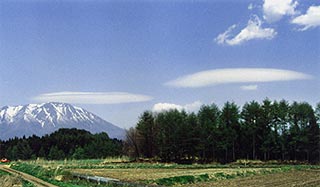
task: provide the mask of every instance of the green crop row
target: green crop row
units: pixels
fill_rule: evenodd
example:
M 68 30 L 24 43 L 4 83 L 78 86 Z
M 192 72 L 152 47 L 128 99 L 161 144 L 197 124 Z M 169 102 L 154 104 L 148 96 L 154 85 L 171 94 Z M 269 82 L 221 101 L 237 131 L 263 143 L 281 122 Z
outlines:
M 313 168 L 315 167 L 320 168 L 320 166 L 314 165 L 302 165 L 296 164 L 292 165 L 283 164 L 279 161 L 275 161 L 265 162 L 253 160 L 239 160 L 236 162 L 224 165 L 215 163 L 209 164 L 178 164 L 174 163 L 142 162 L 131 162 L 130 158 L 126 157 L 112 157 L 104 159 L 98 159 L 76 160 L 57 160 L 51 161 L 40 159 L 24 162 L 33 165 L 39 165 L 43 166 L 56 168 L 57 167 L 62 167 L 68 169 L 137 169 L 135 168 L 144 169 L 197 169 L 220 168 L 279 168 L 288 166 L 291 167 Z
M 180 184 L 187 184 L 199 182 L 203 181 L 207 181 L 209 180 L 209 176 L 208 174 L 204 174 L 202 175 L 194 176 L 188 175 L 184 176 L 180 176 L 165 178 L 158 179 L 154 181 L 150 181 L 148 182 L 156 183 L 158 185 L 170 186 Z
M 23 180 L 22 183 L 22 187 L 37 187 L 35 185 L 27 181 Z
M 274 168 L 264 168 L 260 170 L 253 170 L 241 171 L 241 167 L 236 173 L 229 173 L 221 172 L 215 173 L 211 175 L 207 174 L 204 174 L 196 176 L 189 175 L 183 176 L 178 176 L 166 178 L 156 179 L 157 180 L 146 181 L 146 183 L 153 184 L 168 186 L 179 185 L 190 184 L 198 182 L 206 182 L 211 181 L 224 180 L 242 177 L 246 177 L 250 176 L 259 175 L 269 174 L 281 172 L 285 172 L 296 169 L 307 169 L 311 167 L 303 166 L 284 166 L 286 167 Z
M 129 186 L 126 184 L 122 184 L 102 183 L 98 184 L 97 182 L 88 181 L 79 179 L 77 178 L 73 178 L 70 173 L 65 171 L 60 167 L 59 166 L 55 168 L 49 167 L 45 168 L 41 166 L 37 165 L 33 165 L 19 162 L 12 165 L 11 168 L 27 173 L 57 186 L 62 187 L 89 187 L 87 186 L 94 187 L 108 187 L 125 186 Z M 58 176 L 63 176 L 64 180 L 62 182 L 54 179 Z
M 0 170 L 0 176 L 7 175 L 8 175 L 10 174 L 4 171 Z
M 100 184 L 83 180 L 72 178 L 70 173 L 65 171 L 58 167 L 59 168 L 45 168 L 40 166 L 23 163 L 17 162 L 19 163 L 12 164 L 11 167 L 12 168 L 31 175 L 41 179 L 50 183 L 56 185 L 60 187 L 88 187 L 86 186 L 95 187 L 111 187 L 115 185 L 110 184 Z M 57 176 L 63 176 L 64 180 L 63 181 L 59 181 L 54 178 Z

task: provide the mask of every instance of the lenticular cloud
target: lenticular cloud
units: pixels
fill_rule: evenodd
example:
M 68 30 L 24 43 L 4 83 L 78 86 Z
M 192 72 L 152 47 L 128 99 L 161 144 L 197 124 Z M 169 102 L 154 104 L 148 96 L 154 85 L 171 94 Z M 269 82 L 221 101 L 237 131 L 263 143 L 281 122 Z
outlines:
M 217 69 L 199 72 L 181 77 L 177 79 L 165 83 L 165 85 L 175 87 L 188 87 L 192 88 L 201 87 L 211 86 L 220 84 L 241 83 L 247 83 L 268 82 L 285 81 L 302 80 L 311 79 L 313 76 L 299 72 L 288 70 L 277 69 L 257 68 L 236 68 L 234 69 Z
M 135 94 L 124 92 L 56 92 L 54 93 L 48 93 L 42 94 L 34 98 L 33 99 L 40 102 L 50 102 L 55 101 L 68 103 L 85 104 L 114 104 L 127 103 L 142 102 L 149 101 L 153 99 L 152 97 L 145 95 Z

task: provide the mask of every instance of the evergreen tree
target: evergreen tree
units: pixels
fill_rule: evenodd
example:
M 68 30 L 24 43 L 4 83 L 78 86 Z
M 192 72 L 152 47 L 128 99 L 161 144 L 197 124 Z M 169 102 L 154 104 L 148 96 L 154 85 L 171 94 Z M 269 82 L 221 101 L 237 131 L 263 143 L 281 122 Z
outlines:
M 289 107 L 290 107 L 287 101 L 283 100 L 282 99 L 279 103 L 275 101 L 273 105 L 274 110 L 273 111 L 273 125 L 274 131 L 276 134 L 276 143 L 273 152 L 276 156 L 279 152 L 281 155 L 280 159 L 285 160 L 289 150 L 288 149 L 289 126 Z
M 246 103 L 243 107 L 241 114 L 243 120 L 243 124 L 242 128 L 245 135 L 242 140 L 245 140 L 247 136 L 251 140 L 247 141 L 243 141 L 243 143 L 248 143 L 247 145 L 250 145 L 252 152 L 250 159 L 257 159 L 257 148 L 259 144 L 258 140 L 259 140 L 258 134 L 259 130 L 259 126 L 258 126 L 261 120 L 261 107 L 258 102 L 254 101 L 253 101 L 249 103 Z M 250 147 L 249 149 L 245 144 L 244 144 L 243 145 L 244 149 L 248 158 L 249 154 Z
M 198 154 L 203 148 L 201 144 L 199 143 L 201 142 L 200 140 L 199 133 L 201 132 L 201 128 L 198 122 L 198 120 L 196 114 L 192 113 L 188 115 L 186 121 L 187 124 L 185 128 L 185 136 L 187 137 L 185 140 L 185 151 L 186 153 L 189 157 L 190 161 L 194 161 L 196 157 L 197 157 L 201 156 Z
M 141 136 L 141 141 L 140 139 L 142 149 L 141 151 L 144 157 L 150 158 L 154 156 L 155 154 L 155 140 L 156 134 L 155 121 L 152 112 L 148 111 L 145 111 L 140 117 L 138 122 L 136 128 L 138 132 Z
M 258 135 L 260 143 L 260 146 L 259 146 L 263 156 L 259 157 L 264 159 L 262 160 L 266 160 L 270 158 L 270 154 L 273 149 L 276 146 L 277 128 L 276 126 L 273 126 L 273 109 L 274 109 L 270 100 L 269 99 L 265 99 L 262 104 L 261 107 L 261 112 L 260 121 L 258 125 L 259 130 Z
M 126 131 L 126 138 L 124 144 L 124 148 L 128 155 L 134 158 L 139 158 L 141 154 L 140 153 L 140 140 L 139 142 L 140 136 L 136 128 L 131 127 L 130 129 Z
M 234 162 L 236 159 L 236 152 L 237 152 L 239 148 L 238 141 L 239 143 L 240 126 L 239 121 L 240 117 L 239 110 L 238 106 L 234 103 L 226 102 L 223 108 L 222 107 L 220 126 L 220 138 L 221 136 L 219 143 L 220 143 L 220 147 L 225 151 L 225 161 L 227 162 L 229 161 L 228 152 L 231 152 L 231 157 Z
M 73 153 L 72 156 L 73 159 L 84 159 L 88 158 L 84 149 L 85 148 L 79 147 L 77 147 Z
M 292 157 L 290 157 L 294 159 L 305 160 L 309 160 L 310 152 L 308 148 L 310 137 L 310 133 L 308 132 L 313 123 L 316 123 L 316 119 L 314 115 L 314 112 L 311 106 L 307 103 L 300 103 L 294 102 L 290 107 L 290 119 L 291 124 L 290 129 L 290 136 L 289 143 L 291 146 L 291 151 Z
M 53 160 L 60 160 L 64 158 L 64 153 L 61 149 L 60 151 L 57 146 L 52 146 L 50 149 L 48 156 L 48 159 Z
M 204 145 L 204 149 L 203 149 L 201 154 L 200 155 L 203 161 L 207 161 L 211 160 L 212 162 L 215 158 L 215 155 L 217 151 L 218 131 L 217 132 L 219 121 L 220 111 L 218 107 L 214 104 L 210 105 L 205 105 L 201 107 L 198 113 L 199 126 L 200 125 L 201 126 L 200 137 L 201 142 L 200 143 Z
M 183 141 L 180 136 L 183 132 L 182 128 L 185 123 L 186 116 L 186 112 L 180 112 L 177 110 L 171 110 L 169 111 L 163 112 L 159 114 L 158 115 L 156 121 L 156 125 L 159 132 L 157 133 L 157 137 L 156 139 L 159 151 L 159 155 L 162 160 L 167 162 L 170 161 L 179 161 L 181 157 L 179 156 L 183 155 L 183 148 L 179 147 L 181 146 Z

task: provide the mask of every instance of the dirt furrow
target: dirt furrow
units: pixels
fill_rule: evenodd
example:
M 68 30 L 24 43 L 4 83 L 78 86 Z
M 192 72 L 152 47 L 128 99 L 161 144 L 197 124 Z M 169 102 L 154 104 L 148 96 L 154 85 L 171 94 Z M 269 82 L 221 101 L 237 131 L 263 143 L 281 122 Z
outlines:
M 18 175 L 19 176 L 23 179 L 32 183 L 38 187 L 59 187 L 44 181 L 40 179 L 25 173 L 12 169 L 7 166 L 3 165 L 0 165 L 0 170 L 1 170 L 5 171 L 14 175 Z

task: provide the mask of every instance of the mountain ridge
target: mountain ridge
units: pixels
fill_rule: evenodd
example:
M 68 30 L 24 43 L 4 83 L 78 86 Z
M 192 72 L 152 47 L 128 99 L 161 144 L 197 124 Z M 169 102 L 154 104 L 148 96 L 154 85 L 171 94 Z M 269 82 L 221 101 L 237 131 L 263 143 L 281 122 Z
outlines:
M 124 130 L 106 121 L 94 114 L 82 108 L 67 103 L 49 102 L 48 103 L 20 105 L 16 106 L 5 106 L 0 109 L 0 126 L 2 133 L 0 135 L 0 140 L 5 140 L 10 138 L 35 135 L 42 136 L 53 132 L 61 128 L 74 128 L 83 129 L 93 133 L 106 132 L 112 138 L 124 139 Z

